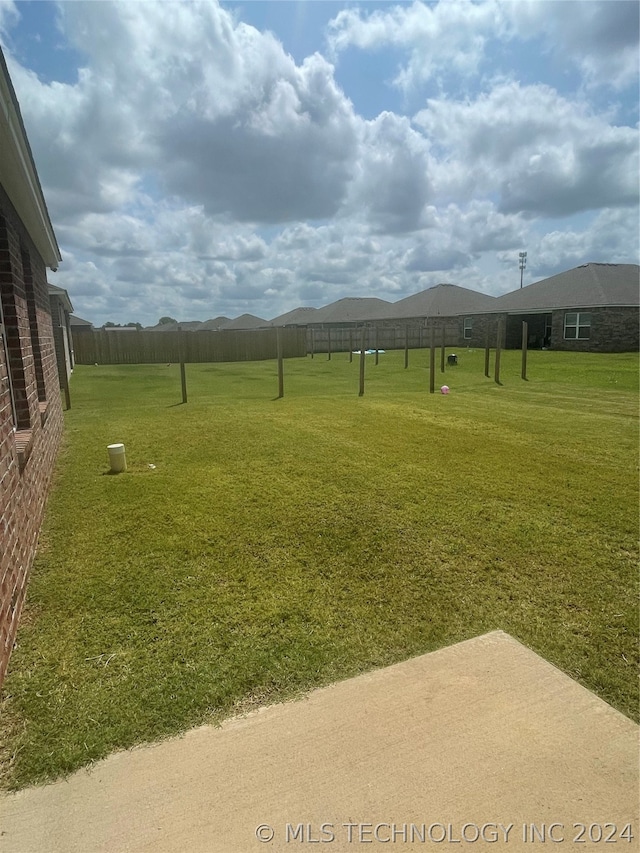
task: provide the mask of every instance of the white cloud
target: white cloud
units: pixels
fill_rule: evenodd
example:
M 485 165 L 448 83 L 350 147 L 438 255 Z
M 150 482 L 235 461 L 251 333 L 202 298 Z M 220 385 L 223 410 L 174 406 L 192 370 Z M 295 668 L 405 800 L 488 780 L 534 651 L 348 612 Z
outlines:
M 363 126 L 360 158 L 354 168 L 354 179 L 345 208 L 348 212 L 366 217 L 376 231 L 387 233 L 406 233 L 421 227 L 424 208 L 430 196 L 430 176 L 429 147 L 424 137 L 412 129 L 408 119 L 386 112 Z
M 34 72 L 25 69 L 9 56 L 8 64 L 15 88 L 19 93 L 20 104 L 30 142 L 33 149 L 49 207 L 57 220 L 89 211 L 109 213 L 134 198 L 139 169 L 145 160 L 135 123 L 129 123 L 126 110 L 121 110 L 107 81 L 99 79 L 89 70 L 82 71 L 77 85 L 41 82 Z
M 605 206 L 637 204 L 638 136 L 632 128 L 611 126 L 605 119 L 593 114 L 585 104 L 569 101 L 547 86 L 521 86 L 513 83 L 499 85 L 474 101 L 428 100 L 427 108 L 416 115 L 414 121 L 444 154 L 434 172 L 434 185 L 438 193 L 455 195 L 497 193 L 500 199 L 499 208 L 506 213 L 524 213 L 531 215 L 561 216 Z
M 640 250 L 638 238 L 640 231 L 640 221 L 637 211 L 632 212 L 612 209 L 604 209 L 598 213 L 587 227 L 579 231 L 570 228 L 551 231 L 541 236 L 533 247 L 534 269 L 537 278 L 549 276 L 589 261 L 608 263 L 640 263 Z
M 347 101 L 332 81 L 330 66 L 319 56 L 309 58 L 289 81 L 267 81 L 256 89 L 255 103 L 238 105 L 238 112 L 210 123 L 195 113 L 181 114 L 159 131 L 163 162 L 162 176 L 169 191 L 202 204 L 209 213 L 228 215 L 242 221 L 279 223 L 299 219 L 324 219 L 336 213 L 346 193 L 357 151 L 356 120 Z
M 475 75 L 490 62 L 494 43 L 526 42 L 541 38 L 543 50 L 571 63 L 581 71 L 590 85 L 619 88 L 635 84 L 638 73 L 638 5 L 628 0 L 592 0 L 578 4 L 567 0 L 488 0 L 479 4 L 468 0 L 441 1 L 434 6 L 415 0 L 411 5 L 400 5 L 368 13 L 358 9 L 341 10 L 329 26 L 329 45 L 335 56 L 351 47 L 372 51 L 392 46 L 404 49 L 408 55 L 394 82 L 405 91 L 452 71 L 463 78 Z
M 348 295 L 396 299 L 445 280 L 492 293 L 513 288 L 518 249 L 528 249 L 531 270 L 556 269 L 555 264 L 637 258 L 637 129 L 613 126 L 611 115 L 593 107 L 592 88 L 606 72 L 618 87 L 634 73 L 629 48 L 636 36 L 616 4 L 588 4 L 590 12 L 571 18 L 564 3 L 506 3 L 492 0 L 342 10 L 331 26 L 329 36 L 337 58 L 349 46 L 380 51 L 389 68 L 389 44 L 404 58 L 397 85 L 441 94 L 427 101 L 414 120 L 387 110 L 366 121 L 336 81 L 334 66 L 318 52 L 296 62 L 274 35 L 256 30 L 213 2 L 60 2 L 60 36 L 83 62 L 73 83 L 46 82 L 6 53 L 64 260 L 54 282 L 69 290 L 78 314 L 94 321 L 155 323 L 164 314 L 192 320 L 248 312 L 269 318 L 303 304 L 321 305 Z M 554 57 L 565 50 L 584 78 L 578 96 L 548 85 L 516 84 L 501 47 L 532 38 Z M 0 0 L 0 25 L 11 31 L 20 8 Z M 582 231 L 572 214 L 583 211 L 581 219 L 591 218 Z
M 64 3 L 64 21 L 72 38 L 91 58 L 91 71 L 87 71 L 79 87 L 90 103 L 81 113 L 90 120 L 95 135 L 110 140 L 110 148 L 100 143 L 97 149 L 104 163 L 122 167 L 139 160 L 152 169 L 166 191 L 203 206 L 207 212 L 246 221 L 281 222 L 299 218 L 323 218 L 335 214 L 345 193 L 351 167 L 357 153 L 356 120 L 348 100 L 335 84 L 332 67 L 319 55 L 310 56 L 298 67 L 273 36 L 233 20 L 229 13 L 212 4 L 124 3 L 94 4 Z
M 6 35 L 15 24 L 18 19 L 19 15 L 16 4 L 13 0 L 0 0 L 0 44 L 3 44 Z
M 427 5 L 417 0 L 410 5 L 394 7 L 366 14 L 358 9 L 341 10 L 329 25 L 329 44 L 335 55 L 351 46 L 366 50 L 376 50 L 390 45 L 407 49 L 410 57 L 395 79 L 396 85 L 406 89 L 428 80 L 444 70 L 466 76 L 476 73 L 484 56 L 487 37 L 498 33 L 502 26 L 502 15 L 500 6 L 492 0 L 479 4 L 464 0 Z
M 545 39 L 548 52 L 556 56 L 570 59 L 581 71 L 588 85 L 594 87 L 612 87 L 617 90 L 630 85 L 637 87 L 639 54 L 638 50 L 639 28 L 638 4 L 629 0 L 592 0 L 580 4 L 579 9 L 574 2 L 548 2 L 544 0 L 520 0 L 506 4 L 505 8 L 510 19 L 513 33 L 524 39 L 541 36 Z

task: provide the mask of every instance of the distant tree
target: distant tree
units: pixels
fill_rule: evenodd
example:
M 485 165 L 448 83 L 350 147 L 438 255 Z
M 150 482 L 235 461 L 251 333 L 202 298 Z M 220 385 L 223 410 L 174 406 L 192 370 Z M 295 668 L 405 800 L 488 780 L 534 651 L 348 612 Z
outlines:
M 132 322 L 125 324 L 125 327 L 133 327 L 137 329 L 137 330 L 141 330 L 143 327 L 141 326 L 143 325 L 138 322 Z
M 109 321 L 104 324 L 104 326 L 105 328 L 110 327 L 116 327 L 116 324 L 111 321 Z
M 173 318 L 168 316 L 164 316 L 159 319 L 158 323 L 159 325 L 163 325 L 171 323 L 178 323 L 176 322 L 178 321 Z

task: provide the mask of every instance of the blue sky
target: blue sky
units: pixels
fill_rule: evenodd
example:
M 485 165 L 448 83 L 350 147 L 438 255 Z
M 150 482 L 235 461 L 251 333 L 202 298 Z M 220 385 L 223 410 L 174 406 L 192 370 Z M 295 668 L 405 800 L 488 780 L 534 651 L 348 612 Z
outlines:
M 77 313 L 99 325 L 107 321 L 154 324 L 163 314 L 186 320 L 250 313 L 268 319 L 302 305 L 320 306 L 346 296 L 372 296 L 393 301 L 445 281 L 497 295 L 519 287 L 518 252 L 528 251 L 525 284 L 587 262 L 638 263 L 638 3 L 613 0 L 539 0 L 419 3 L 347 3 L 319 0 L 180 3 L 92 0 L 20 2 L 0 0 L 0 41 L 9 66 L 64 261 L 50 281 L 68 290 Z

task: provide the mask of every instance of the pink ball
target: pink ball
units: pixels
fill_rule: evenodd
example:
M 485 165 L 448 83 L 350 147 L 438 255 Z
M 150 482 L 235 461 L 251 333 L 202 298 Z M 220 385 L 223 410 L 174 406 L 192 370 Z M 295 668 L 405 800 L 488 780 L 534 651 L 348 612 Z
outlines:
M 449 393 L 450 390 L 448 385 L 443 385 L 440 390 L 441 390 L 441 393 L 445 395 Z

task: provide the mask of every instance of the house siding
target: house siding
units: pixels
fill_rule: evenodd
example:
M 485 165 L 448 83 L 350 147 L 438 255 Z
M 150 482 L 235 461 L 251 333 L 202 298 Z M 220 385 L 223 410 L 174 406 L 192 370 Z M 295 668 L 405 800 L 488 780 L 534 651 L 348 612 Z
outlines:
M 15 404 L 18 415 L 18 432 L 14 428 L 9 381 L 9 370 L 4 347 L 0 347 L 0 683 L 4 678 L 15 641 L 62 429 L 62 411 L 45 265 L 4 190 L 0 186 L 0 273 L 7 341 L 11 360 Z
M 499 319 L 505 320 L 506 315 L 492 313 L 490 314 L 473 314 L 469 313 L 461 317 L 460 326 L 460 337 L 462 346 L 476 347 L 477 348 L 486 346 L 488 336 L 489 346 L 493 348 L 496 346 L 496 338 Z M 472 321 L 471 337 L 464 340 L 464 320 L 470 317 Z
M 550 349 L 561 351 L 592 352 L 623 352 L 638 351 L 640 347 L 640 316 L 638 307 L 585 308 L 556 309 L 543 312 L 551 316 L 551 334 Z M 521 315 L 513 313 L 509 314 L 469 314 L 473 321 L 471 338 L 462 341 L 464 346 L 485 347 L 489 331 L 489 345 L 495 348 L 497 322 L 500 317 L 504 319 L 506 331 L 504 345 L 506 349 L 520 349 L 522 342 L 522 333 L 521 320 L 526 318 L 530 312 L 523 311 Z M 592 314 L 591 334 L 588 340 L 565 340 L 564 335 L 564 319 L 566 312 L 586 311 Z M 536 315 L 542 317 L 542 312 Z
M 590 312 L 592 316 L 590 338 L 586 340 L 568 340 L 564 338 L 564 318 L 567 310 L 557 310 L 552 312 L 552 329 L 551 348 L 556 350 L 586 352 L 624 352 L 637 351 L 640 347 L 640 313 L 638 307 L 620 308 L 611 307 L 595 309 L 583 308 L 571 309 L 571 311 L 583 311 Z

